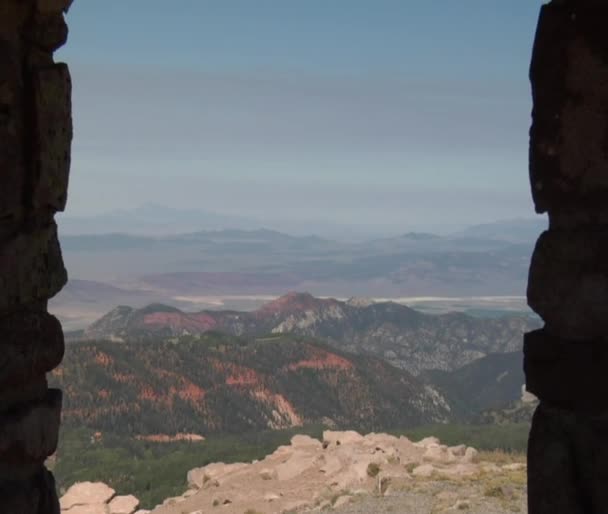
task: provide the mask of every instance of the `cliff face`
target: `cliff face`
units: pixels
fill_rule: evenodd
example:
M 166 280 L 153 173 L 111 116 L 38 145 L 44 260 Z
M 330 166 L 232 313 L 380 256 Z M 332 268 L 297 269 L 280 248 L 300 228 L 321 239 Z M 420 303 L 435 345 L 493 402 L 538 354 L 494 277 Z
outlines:
M 82 337 L 89 340 L 100 339 L 131 341 L 202 334 L 212 329 L 239 336 L 258 337 L 267 334 L 282 334 L 291 333 L 321 339 L 342 350 L 382 357 L 395 366 L 416 374 L 429 369 L 454 370 L 488 354 L 521 351 L 523 332 L 538 327 L 538 322 L 526 317 L 513 315 L 495 319 L 479 319 L 462 314 L 426 315 L 399 304 L 390 302 L 371 303 L 355 301 L 343 302 L 332 299 L 318 299 L 307 294 L 291 293 L 272 302 L 253 312 L 209 311 L 186 313 L 172 307 L 153 305 L 138 310 L 127 307 L 120 307 L 112 311 L 88 328 Z
M 206 435 L 210 433 L 283 428 L 318 423 L 372 430 L 381 428 L 444 421 L 450 412 L 442 397 L 407 372 L 395 368 L 379 359 L 345 354 L 303 338 L 282 336 L 246 342 L 231 336 L 209 333 L 198 339 L 185 338 L 177 342 L 154 342 L 136 343 L 88 342 L 69 345 L 63 365 L 52 374 L 51 382 L 61 385 L 66 391 L 63 419 L 67 425 L 85 426 L 101 430 L 137 435 L 192 433 Z

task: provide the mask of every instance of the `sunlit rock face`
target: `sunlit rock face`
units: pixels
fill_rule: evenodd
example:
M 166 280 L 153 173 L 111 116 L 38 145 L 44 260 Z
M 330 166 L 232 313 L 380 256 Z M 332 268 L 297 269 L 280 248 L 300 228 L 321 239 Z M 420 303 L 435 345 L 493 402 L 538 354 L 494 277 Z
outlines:
M 53 62 L 53 51 L 65 43 L 68 34 L 63 14 L 71 2 L 64 0 L 0 0 L 0 342 L 0 498 L 1 512 L 28 513 L 58 513 L 59 507 L 52 475 L 44 469 L 43 462 L 56 450 L 61 407 L 61 391 L 48 389 L 45 375 L 60 363 L 65 348 L 60 323 L 46 311 L 47 300 L 58 292 L 67 280 L 57 235 L 54 213 L 64 209 L 66 203 L 72 133 L 71 110 L 71 82 L 67 65 Z
M 541 400 L 534 417 L 529 446 L 529 512 L 533 514 L 556 513 L 606 513 L 608 502 L 605 471 L 595 464 L 603 461 L 608 433 L 608 382 L 605 371 L 608 359 L 605 336 L 608 325 L 608 237 L 608 47 L 604 29 L 608 16 L 607 3 L 596 0 L 555 0 L 542 8 L 532 59 L 531 76 L 534 104 L 530 146 L 530 180 L 537 213 L 549 213 L 550 229 L 539 238 L 531 263 L 528 290 L 528 303 L 544 320 L 545 328 L 525 335 L 525 369 L 528 390 Z

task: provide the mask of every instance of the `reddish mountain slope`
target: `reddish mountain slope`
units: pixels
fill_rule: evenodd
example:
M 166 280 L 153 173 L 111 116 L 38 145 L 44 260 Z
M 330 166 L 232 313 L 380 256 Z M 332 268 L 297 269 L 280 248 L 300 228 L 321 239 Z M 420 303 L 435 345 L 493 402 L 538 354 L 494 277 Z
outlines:
M 268 334 L 293 333 L 323 340 L 340 349 L 382 357 L 394 365 L 416 374 L 428 369 L 455 370 L 487 354 L 520 351 L 523 333 L 539 326 L 538 321 L 522 316 L 509 315 L 501 318 L 481 319 L 462 314 L 426 315 L 399 304 L 388 302 L 384 303 L 344 302 L 333 299 L 319 299 L 308 294 L 290 293 L 252 312 L 214 311 L 186 313 L 174 308 L 161 305 L 152 305 L 140 310 L 119 306 L 85 330 L 83 340 L 100 340 L 137 341 L 162 338 L 173 338 L 185 335 L 200 335 L 212 330 L 249 338 L 259 337 Z
M 75 343 L 69 346 L 62 366 L 52 374 L 51 381 L 64 389 L 66 396 L 63 412 L 64 422 L 70 426 L 85 426 L 99 430 L 142 435 L 191 433 L 205 435 L 210 433 L 283 428 L 320 422 L 368 430 L 441 421 L 447 419 L 448 411 L 441 397 L 408 373 L 397 369 L 378 359 L 350 356 L 305 339 L 283 336 L 246 343 L 233 337 L 210 333 L 197 340 L 188 338 L 179 342 L 111 343 Z

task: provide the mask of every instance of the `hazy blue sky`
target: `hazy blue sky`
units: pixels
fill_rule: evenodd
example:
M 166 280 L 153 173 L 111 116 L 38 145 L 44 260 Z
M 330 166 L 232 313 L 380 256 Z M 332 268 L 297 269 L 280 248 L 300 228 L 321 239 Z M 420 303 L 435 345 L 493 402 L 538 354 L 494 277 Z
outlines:
M 309 219 L 429 230 L 533 214 L 527 183 L 527 136 L 531 108 L 527 72 L 540 0 L 260 0 L 109 0 L 105 1 L 77 0 L 69 12 L 70 42 L 57 56 L 70 63 L 74 80 L 75 141 L 68 213 L 85 215 L 152 202 L 178 207 L 199 208 L 260 218 Z

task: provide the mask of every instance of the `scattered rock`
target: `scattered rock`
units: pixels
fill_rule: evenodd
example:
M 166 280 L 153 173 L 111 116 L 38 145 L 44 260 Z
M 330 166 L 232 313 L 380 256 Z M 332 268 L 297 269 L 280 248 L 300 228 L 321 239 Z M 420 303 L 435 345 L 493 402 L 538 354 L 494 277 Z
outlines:
M 341 510 L 357 496 L 384 496 L 399 499 L 405 490 L 427 490 L 432 502 L 436 502 L 441 512 L 474 508 L 464 498 L 474 497 L 469 494 L 460 495 L 450 490 L 442 490 L 433 497 L 432 492 L 437 480 L 447 483 L 464 483 L 460 478 L 474 476 L 485 471 L 493 481 L 494 476 L 526 468 L 522 463 L 501 465 L 479 461 L 479 453 L 474 449 L 463 445 L 447 447 L 433 437 L 414 443 L 404 437 L 399 438 L 385 434 L 369 434 L 364 436 L 352 431 L 324 431 L 322 443 L 308 436 L 293 436 L 290 445 L 282 446 L 262 460 L 249 464 L 238 463 L 234 464 L 215 463 L 191 470 L 187 475 L 189 489 L 181 496 L 167 499 L 149 514 L 199 514 L 210 512 L 229 514 L 242 514 L 246 512 L 264 512 L 268 514 L 302 510 L 319 512 L 333 508 Z M 84 483 L 73 486 L 61 501 L 64 514 L 134 514 L 138 503 L 135 497 L 115 496 L 114 491 L 103 484 Z M 500 498 L 520 500 L 524 494 L 500 488 Z M 475 497 L 495 501 L 497 497 L 480 492 Z M 84 505 L 84 501 L 95 500 Z

